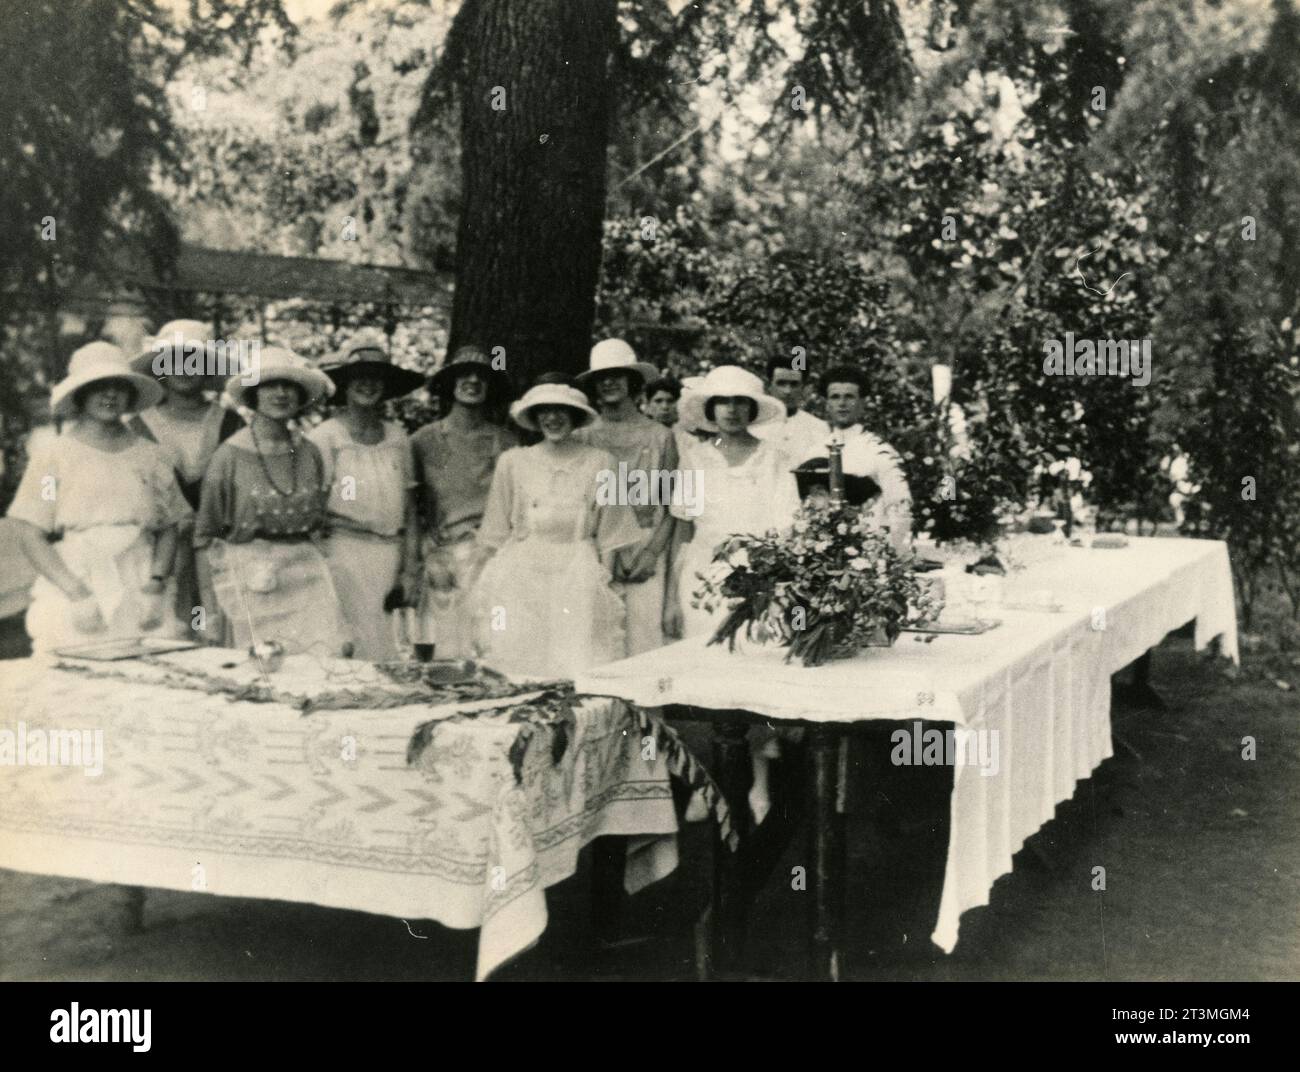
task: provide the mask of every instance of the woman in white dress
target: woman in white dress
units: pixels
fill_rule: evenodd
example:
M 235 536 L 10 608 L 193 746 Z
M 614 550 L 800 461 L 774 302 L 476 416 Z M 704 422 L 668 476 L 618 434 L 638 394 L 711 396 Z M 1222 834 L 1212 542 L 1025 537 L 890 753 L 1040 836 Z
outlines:
M 790 527 L 800 503 L 797 484 L 784 455 L 774 443 L 760 440 L 750 432 L 751 426 L 784 418 L 785 405 L 765 393 L 760 378 L 737 366 L 720 366 L 710 371 L 678 404 L 683 426 L 712 433 L 711 439 L 701 441 L 689 436 L 678 436 L 682 468 L 693 472 L 698 514 L 685 503 L 671 507 L 677 522 L 674 536 L 673 565 L 665 598 L 664 631 L 670 637 L 710 635 L 719 625 L 726 608 L 707 609 L 691 605 L 699 574 L 710 571 L 716 546 L 734 534 L 758 535 Z M 750 732 L 753 784 L 748 801 L 756 822 L 760 824 L 770 808 L 768 781 L 770 760 L 781 754 L 771 730 L 757 729 Z
M 311 432 L 309 438 L 321 450 L 330 491 L 327 509 L 329 533 L 322 544 L 338 596 L 354 637 L 354 657 L 375 661 L 395 661 L 400 655 L 389 610 L 399 605 L 413 605 L 419 593 L 419 536 L 414 494 L 416 481 L 410 440 L 399 423 L 383 420 L 383 403 L 409 393 L 424 384 L 422 374 L 395 366 L 377 338 L 361 335 L 344 347 L 335 363 L 324 369 L 342 396 L 344 408 Z
M 785 412 L 781 402 L 765 394 L 761 379 L 738 366 L 721 366 L 712 370 L 678 405 L 683 425 L 711 432 L 711 439 L 701 442 L 690 436 L 678 436 L 682 469 L 692 471 L 703 502 L 698 516 L 684 503 L 671 508 L 677 519 L 673 567 L 665 600 L 665 633 L 671 637 L 694 636 L 716 629 L 721 620 L 721 607 L 711 612 L 691 605 L 692 594 L 699 583 L 697 574 L 709 571 L 717 545 L 733 534 L 761 535 L 771 529 L 788 529 L 799 504 L 796 480 L 776 447 L 751 435 L 752 425 L 780 419 Z
M 511 417 L 522 427 L 543 434 L 541 443 L 504 451 L 497 464 L 478 536 L 480 560 L 487 559 L 471 594 L 478 651 L 488 664 L 504 672 L 534 678 L 571 678 L 583 670 L 623 657 L 625 650 L 624 605 L 610 585 L 614 552 L 634 545 L 643 538 L 631 506 L 599 503 L 600 473 L 617 473 L 617 463 L 609 452 L 575 441 L 571 433 L 597 416 L 579 390 L 559 383 L 534 386 L 511 407 Z
M 113 345 L 96 341 L 76 351 L 71 360 L 68 376 L 51 391 L 51 411 L 66 422 L 60 433 L 42 432 L 34 439 L 29 463 L 7 516 L 18 521 L 21 546 L 38 575 L 25 621 L 36 654 L 60 647 L 145 635 L 174 638 L 183 635 L 186 625 L 174 615 L 174 567 L 177 531 L 191 516 L 164 450 L 133 433 L 122 421 L 127 413 L 156 404 L 164 393 L 156 382 L 131 370 L 123 353 Z

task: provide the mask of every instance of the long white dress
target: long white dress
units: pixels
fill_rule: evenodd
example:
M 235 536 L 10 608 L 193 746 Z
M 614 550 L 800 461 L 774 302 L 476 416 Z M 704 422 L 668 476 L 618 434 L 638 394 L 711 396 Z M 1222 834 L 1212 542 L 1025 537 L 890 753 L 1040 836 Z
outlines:
M 495 552 L 484 567 L 470 595 L 477 651 L 489 665 L 503 672 L 535 678 L 571 678 L 583 670 L 622 658 L 625 653 L 625 608 L 610 584 L 609 555 L 642 539 L 632 507 L 597 504 L 598 474 L 618 468 L 612 454 L 584 444 L 558 458 L 543 444 L 504 451 L 497 464 L 478 536 L 479 547 Z
M 678 589 L 682 606 L 684 635 L 690 637 L 715 630 L 720 622 L 721 607 L 711 612 L 691 606 L 692 594 L 699 586 L 698 575 L 709 570 L 716 546 L 730 536 L 740 534 L 761 535 L 772 529 L 784 530 L 790 527 L 799 504 L 797 483 L 782 452 L 773 444 L 762 440 L 752 454 L 740 465 L 729 466 L 724 455 L 711 443 L 680 437 L 678 443 L 682 451 L 681 468 L 693 471 L 702 502 L 701 512 L 694 518 L 684 505 L 671 508 L 675 517 L 694 522 L 692 541 L 683 545 L 674 568 L 680 570 Z
M 401 560 L 407 493 L 416 485 L 409 437 L 397 422 L 383 422 L 383 439 L 377 444 L 356 443 L 343 420 L 331 417 L 308 435 L 321 451 L 330 492 L 327 506 L 330 534 L 321 542 L 342 610 L 352 630 L 355 658 L 387 662 L 399 658 L 395 624 L 384 608 L 385 597 L 393 586 Z
M 28 465 L 7 516 L 32 524 L 58 542 L 53 545 L 69 570 L 91 590 L 106 628 L 98 633 L 81 632 L 73 620 L 72 605 L 60 589 L 42 576 L 35 581 L 25 623 L 36 654 L 56 648 L 143 635 L 173 638 L 184 636 L 188 626 L 174 615 L 175 584 L 171 580 L 161 601 L 140 592 L 150 579 L 154 539 L 162 529 L 187 523 L 192 514 L 184 500 L 167 456 L 158 445 L 136 437 L 124 451 L 110 453 L 82 442 L 67 431 L 34 437 Z M 160 611 L 163 620 L 152 629 L 140 629 L 141 619 Z

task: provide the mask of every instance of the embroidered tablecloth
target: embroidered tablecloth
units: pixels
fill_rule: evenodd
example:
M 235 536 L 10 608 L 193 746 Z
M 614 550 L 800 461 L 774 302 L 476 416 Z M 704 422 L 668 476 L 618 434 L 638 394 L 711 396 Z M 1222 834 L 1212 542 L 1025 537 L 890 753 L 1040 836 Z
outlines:
M 1074 792 L 1075 785 L 1111 755 L 1110 676 L 1193 618 L 1197 649 L 1218 637 L 1224 655 L 1238 659 L 1233 584 L 1226 545 L 1219 541 L 1137 538 L 1121 549 L 1064 548 L 1005 580 L 1005 595 L 1014 601 L 1048 591 L 1062 610 L 1049 612 L 988 605 L 982 615 L 1001 619 L 1003 625 L 979 636 L 940 635 L 923 644 L 906 634 L 890 649 L 868 649 L 857 657 L 812 668 L 785 662 L 783 649 L 743 643 L 736 654 L 694 638 L 588 672 L 575 681 L 580 693 L 620 697 L 647 708 L 675 703 L 706 709 L 745 709 L 774 719 L 812 721 L 913 720 L 942 721 L 997 734 L 997 773 L 986 773 L 976 765 L 956 765 L 951 805 L 951 830 L 941 909 L 933 940 L 948 952 L 956 945 L 960 915 L 987 902 L 994 880 L 1012 869 L 1012 857 Z
M 160 657 L 153 666 L 134 662 L 82 664 L 83 672 L 54 669 L 54 659 L 0 662 L 1 729 L 22 733 L 27 747 L 52 730 L 102 731 L 102 772 L 94 777 L 82 766 L 34 765 L 0 767 L 0 867 L 90 880 L 237 896 L 283 899 L 480 929 L 477 975 L 480 979 L 537 940 L 547 923 L 544 889 L 574 873 L 579 848 L 600 835 L 646 835 L 629 855 L 628 887 L 633 890 L 669 872 L 676 865 L 676 822 L 663 754 L 644 747 L 635 714 L 617 699 L 582 699 L 562 742 L 549 729 L 511 720 L 503 705 L 516 707 L 522 698 L 452 705 L 300 711 L 284 703 L 232 702 L 226 695 L 183 688 L 162 665 L 254 681 L 258 675 L 233 652 L 206 649 Z M 353 688 L 387 698 L 403 691 L 363 664 L 292 656 L 272 679 L 277 689 L 306 696 Z M 419 758 L 408 764 L 407 748 L 418 725 L 438 721 Z

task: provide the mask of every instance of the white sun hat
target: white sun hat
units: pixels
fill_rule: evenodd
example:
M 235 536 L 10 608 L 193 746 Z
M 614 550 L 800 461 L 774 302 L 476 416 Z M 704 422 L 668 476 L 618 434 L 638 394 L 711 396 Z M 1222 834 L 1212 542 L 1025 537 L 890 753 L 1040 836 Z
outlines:
M 314 404 L 332 396 L 336 387 L 330 378 L 296 354 L 285 348 L 272 346 L 260 349 L 255 370 L 254 382 L 246 382 L 248 377 L 237 375 L 230 377 L 224 390 L 236 406 L 249 406 L 246 396 L 249 390 L 270 382 L 287 381 L 295 384 L 302 388 L 307 397 L 306 405 Z
M 786 411 L 783 403 L 765 393 L 762 381 L 754 374 L 738 366 L 724 365 L 714 368 L 696 384 L 684 389 L 678 408 L 681 421 L 686 428 L 718 431 L 717 425 L 705 416 L 706 405 L 713 398 L 744 397 L 753 400 L 757 407 L 757 414 L 751 426 L 784 419 Z
M 594 379 L 602 373 L 609 371 L 628 371 L 641 378 L 642 387 L 659 376 L 658 368 L 650 364 L 638 361 L 634 349 L 623 339 L 612 338 L 600 341 L 591 349 L 588 370 L 578 375 L 575 380 L 581 389 L 588 390 L 593 386 Z
M 542 384 L 533 387 L 510 407 L 510 416 L 520 426 L 531 431 L 539 430 L 532 410 L 539 406 L 552 405 L 564 406 L 577 411 L 581 414 L 581 419 L 575 420 L 575 427 L 582 427 L 597 417 L 596 411 L 590 406 L 585 395 L 575 388 L 562 384 Z
M 215 342 L 212 325 L 201 321 L 184 319 L 169 322 L 163 325 L 156 334 L 130 362 L 133 369 L 144 375 L 154 376 L 155 359 L 163 358 L 164 368 L 173 363 L 183 366 L 184 358 L 201 352 L 204 356 L 203 367 L 205 373 L 209 365 L 207 358 L 212 354 Z M 178 342 L 181 349 L 177 353 Z
M 66 418 L 76 415 L 74 398 L 77 390 L 91 383 L 108 380 L 123 380 L 131 386 L 135 396 L 130 412 L 135 412 L 155 406 L 164 397 L 164 390 L 154 379 L 134 371 L 120 348 L 108 342 L 96 341 L 79 348 L 71 357 L 67 376 L 52 388 L 50 406 L 53 416 Z

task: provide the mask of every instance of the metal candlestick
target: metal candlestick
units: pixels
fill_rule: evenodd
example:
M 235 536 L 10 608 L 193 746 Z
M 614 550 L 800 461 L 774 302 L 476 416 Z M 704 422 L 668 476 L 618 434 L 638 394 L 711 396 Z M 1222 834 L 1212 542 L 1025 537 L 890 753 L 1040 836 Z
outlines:
M 829 458 L 829 490 L 831 503 L 836 506 L 843 506 L 846 501 L 842 457 L 843 444 L 839 436 L 834 436 L 828 444 Z

